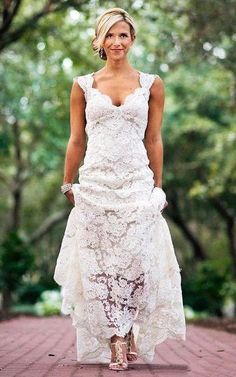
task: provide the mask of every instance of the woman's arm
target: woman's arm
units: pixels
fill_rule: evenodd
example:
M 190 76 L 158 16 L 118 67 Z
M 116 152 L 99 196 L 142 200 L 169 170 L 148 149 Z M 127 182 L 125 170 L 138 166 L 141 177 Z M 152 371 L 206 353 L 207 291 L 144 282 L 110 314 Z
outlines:
M 85 125 L 86 121 L 85 116 L 85 100 L 83 91 L 77 82 L 74 82 L 72 86 L 70 98 L 70 125 L 71 131 L 69 140 L 67 146 L 64 167 L 64 175 L 63 184 L 68 183 L 73 183 L 79 167 L 81 161 L 84 156 L 86 148 L 86 140 Z M 73 194 L 72 189 L 65 194 L 67 197 L 74 205 Z
M 158 187 L 162 187 L 162 181 L 163 159 L 163 146 L 161 132 L 162 121 L 163 117 L 164 103 L 164 87 L 163 82 L 159 76 L 155 80 L 150 90 L 149 108 L 148 123 L 145 134 L 144 141 L 150 163 L 149 165 L 154 173 L 154 185 Z

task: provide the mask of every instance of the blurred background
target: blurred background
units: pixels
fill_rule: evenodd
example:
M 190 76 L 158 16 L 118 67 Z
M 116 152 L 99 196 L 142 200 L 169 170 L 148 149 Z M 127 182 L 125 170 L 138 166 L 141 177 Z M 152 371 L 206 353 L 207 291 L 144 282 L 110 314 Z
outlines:
M 1 85 L 0 136 L 0 306 L 2 318 L 19 313 L 32 313 L 40 315 L 60 314 L 60 291 L 53 279 L 53 272 L 71 205 L 59 191 L 62 182 L 65 151 L 69 135 L 69 98 L 73 77 L 99 70 L 105 62 L 94 56 L 91 46 L 96 18 L 107 8 L 118 6 L 127 10 L 137 21 L 137 38 L 129 56 L 130 62 L 137 70 L 159 74 L 165 83 L 166 99 L 163 132 L 165 158 L 164 163 L 163 188 L 166 192 L 169 205 L 164 214 L 170 227 L 178 260 L 181 268 L 184 305 L 187 319 L 234 318 L 236 313 L 236 235 L 235 231 L 236 193 L 236 133 L 235 116 L 236 94 L 236 23 L 235 0 L 229 0 L 89 1 L 75 0 L 5 0 L 0 3 L 0 79 Z

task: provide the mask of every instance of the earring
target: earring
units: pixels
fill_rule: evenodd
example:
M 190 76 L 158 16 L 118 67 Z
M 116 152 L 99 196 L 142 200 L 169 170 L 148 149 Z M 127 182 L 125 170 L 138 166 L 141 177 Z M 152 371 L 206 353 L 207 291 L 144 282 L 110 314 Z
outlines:
M 100 48 L 99 50 L 99 54 L 100 58 L 104 60 L 106 58 L 106 54 L 105 53 L 104 48 Z

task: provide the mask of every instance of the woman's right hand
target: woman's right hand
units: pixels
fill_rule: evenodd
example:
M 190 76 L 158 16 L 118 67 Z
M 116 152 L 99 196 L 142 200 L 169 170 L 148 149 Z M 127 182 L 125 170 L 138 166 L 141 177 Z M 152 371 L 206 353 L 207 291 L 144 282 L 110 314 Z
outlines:
M 74 195 L 72 189 L 71 189 L 65 193 L 65 195 L 71 204 L 72 203 L 75 207 Z

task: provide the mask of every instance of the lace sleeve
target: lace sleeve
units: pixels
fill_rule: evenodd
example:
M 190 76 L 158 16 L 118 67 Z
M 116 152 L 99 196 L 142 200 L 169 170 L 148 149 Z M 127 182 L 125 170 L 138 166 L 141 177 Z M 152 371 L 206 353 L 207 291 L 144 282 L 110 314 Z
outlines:
M 84 92 L 85 100 L 87 100 L 87 89 L 86 80 L 85 76 L 78 76 L 73 79 L 75 83 L 76 82 L 77 82 L 83 91 Z
M 151 87 L 153 84 L 155 80 L 155 79 L 161 77 L 157 74 L 146 74 L 145 77 L 144 85 L 146 89 L 146 99 L 149 100 L 150 95 L 150 91 Z
M 150 77 L 148 85 L 148 86 L 149 91 L 156 78 L 160 78 L 161 77 L 157 74 L 150 74 Z

